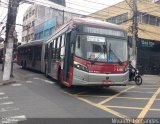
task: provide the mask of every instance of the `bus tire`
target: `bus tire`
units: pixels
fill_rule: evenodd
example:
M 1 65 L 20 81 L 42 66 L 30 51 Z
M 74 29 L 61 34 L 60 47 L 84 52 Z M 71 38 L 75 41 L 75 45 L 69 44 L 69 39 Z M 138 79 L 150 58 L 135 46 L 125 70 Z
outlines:
M 61 88 L 65 88 L 66 87 L 62 82 L 62 78 L 61 77 L 62 73 L 61 72 L 61 68 L 59 67 L 58 71 L 58 75 L 57 79 L 59 79 L 57 81 Z
M 46 64 L 45 67 L 45 76 L 48 78 L 47 66 Z

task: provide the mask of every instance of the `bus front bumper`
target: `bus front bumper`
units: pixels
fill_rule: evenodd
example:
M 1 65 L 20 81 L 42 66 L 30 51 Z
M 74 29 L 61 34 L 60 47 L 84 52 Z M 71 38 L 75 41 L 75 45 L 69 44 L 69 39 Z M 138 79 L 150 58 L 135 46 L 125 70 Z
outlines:
M 79 70 L 75 68 L 74 71 L 73 80 L 72 85 L 80 85 L 97 86 L 95 85 L 101 86 L 99 85 L 106 86 L 125 86 L 128 81 L 129 76 L 129 72 L 128 71 L 122 74 L 104 74 L 94 73 L 90 73 Z

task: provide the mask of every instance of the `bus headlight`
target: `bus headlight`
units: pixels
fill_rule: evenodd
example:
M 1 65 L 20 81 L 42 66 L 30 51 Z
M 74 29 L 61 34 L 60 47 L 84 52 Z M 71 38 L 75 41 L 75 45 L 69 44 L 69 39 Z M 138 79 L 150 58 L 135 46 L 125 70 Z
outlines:
M 84 65 L 74 61 L 74 67 L 78 69 L 83 71 L 88 72 L 88 68 Z

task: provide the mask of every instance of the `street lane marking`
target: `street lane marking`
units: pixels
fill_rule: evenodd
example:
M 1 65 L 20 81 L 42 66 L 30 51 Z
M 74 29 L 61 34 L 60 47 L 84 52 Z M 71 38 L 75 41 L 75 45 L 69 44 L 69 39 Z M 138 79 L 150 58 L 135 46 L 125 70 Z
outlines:
M 131 123 L 133 119 L 132 119 L 129 117 L 125 115 L 111 109 L 104 106 L 105 105 L 100 105 L 92 102 L 86 99 L 82 98 L 77 95 L 74 95 L 67 92 L 64 92 L 64 93 L 76 98 L 86 103 L 98 108 L 105 111 L 110 113 L 120 118 L 122 118 L 128 121 L 128 119 Z
M 4 92 L 0 92 L 0 95 L 4 95 L 5 93 Z
M 160 85 L 156 85 L 152 84 L 154 85 L 148 85 L 146 84 L 141 86 L 153 87 L 152 86 L 160 87 Z
M 64 93 L 76 98 L 84 102 L 96 107 L 110 113 L 116 116 L 121 118 L 126 119 L 128 120 L 130 118 L 128 117 L 127 116 L 115 111 L 105 107 L 105 106 L 94 103 L 86 99 L 82 98 L 77 95 L 74 95 L 67 92 L 64 92 Z
M 126 119 L 124 118 L 130 118 L 128 117 L 127 116 L 115 111 L 104 106 L 105 105 L 96 104 L 90 101 L 83 98 L 77 97 L 79 99 L 82 101 L 83 101 L 91 105 L 101 109 L 105 111 L 110 112 L 112 114 L 117 116 L 118 117 Z
M 0 105 L 10 105 L 15 103 L 11 101 L 9 102 L 0 103 Z
M 148 110 L 155 111 L 160 111 L 160 109 L 153 108 L 151 109 Z
M 31 81 L 26 81 L 26 83 L 34 83 Z
M 8 99 L 10 97 L 0 97 L 0 100 L 4 99 Z
M 40 80 L 47 83 L 52 84 L 56 83 L 48 80 L 38 78 L 34 78 L 32 79 Z
M 0 108 L 0 113 L 10 111 L 16 111 L 20 109 L 18 108 L 14 108 L 9 107 L 5 108 Z
M 14 123 L 18 123 L 16 122 L 27 120 L 25 115 L 19 115 L 21 116 L 8 117 L 2 118 L 1 121 L 2 119 L 2 123 L 8 123 L 6 124 L 12 123 L 10 124 Z
M 26 119 L 26 116 L 24 115 L 20 115 L 20 116 L 8 117 L 10 118 L 14 119 L 12 118 L 19 119 Z
M 116 98 L 121 99 L 127 99 L 140 100 L 149 100 L 151 98 L 143 98 L 129 97 L 117 97 L 114 99 L 118 99 Z M 92 95 L 82 95 L 84 94 L 80 95 L 82 94 L 76 96 L 85 97 L 92 97 L 103 98 L 107 98 L 112 96 L 106 96 Z M 160 99 L 156 99 L 156 100 L 160 100 Z
M 151 94 L 155 92 L 149 92 L 137 91 L 128 91 L 126 92 L 130 92 L 143 93 L 151 93 Z
M 159 88 L 154 88 L 150 87 L 152 88 L 146 87 L 137 87 L 134 89 L 157 89 Z
M 17 84 L 19 83 L 15 84 L 12 84 L 12 86 L 21 86 L 23 84 Z
M 138 116 L 138 118 L 144 118 L 147 113 L 151 107 L 159 93 L 160 93 L 160 88 L 159 88 L 150 99 L 146 106 L 145 106 L 141 112 Z
M 144 108 L 137 107 L 133 107 L 121 106 L 113 106 L 107 105 L 104 107 L 113 108 L 120 108 L 129 109 L 133 109 L 142 110 Z
M 125 109 L 132 109 L 135 110 L 133 109 L 138 110 L 142 110 L 144 108 L 138 107 L 133 107 L 121 106 L 113 106 L 107 105 L 104 107 L 113 108 L 118 108 L 122 109 L 120 108 Z M 160 109 L 157 109 L 153 108 L 148 110 L 155 111 L 160 111 Z
M 98 105 L 101 105 L 117 97 L 125 92 L 126 92 L 131 89 L 135 88 L 135 86 L 131 86 L 133 87 L 130 87 L 126 89 L 119 92 L 119 93 L 112 96 L 98 103 Z

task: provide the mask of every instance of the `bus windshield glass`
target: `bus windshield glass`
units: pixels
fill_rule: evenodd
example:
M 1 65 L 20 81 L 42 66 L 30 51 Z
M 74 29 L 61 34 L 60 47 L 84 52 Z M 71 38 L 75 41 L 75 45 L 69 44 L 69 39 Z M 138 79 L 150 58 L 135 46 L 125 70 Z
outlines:
M 128 56 L 127 49 L 127 41 L 126 39 L 102 37 L 98 36 L 86 35 L 78 35 L 77 38 L 76 45 L 75 54 L 77 57 L 81 57 L 81 58 L 97 62 L 111 62 L 109 63 L 116 62 L 123 62 L 127 61 L 127 54 Z

